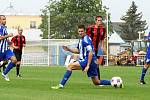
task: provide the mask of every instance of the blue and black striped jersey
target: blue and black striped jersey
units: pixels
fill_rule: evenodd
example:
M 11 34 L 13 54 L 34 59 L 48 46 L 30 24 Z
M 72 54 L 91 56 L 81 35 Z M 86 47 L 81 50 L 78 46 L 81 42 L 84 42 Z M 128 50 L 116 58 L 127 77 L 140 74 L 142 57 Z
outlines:
M 6 39 L 0 40 L 0 52 L 2 52 L 2 53 L 6 51 L 8 48 L 8 44 L 7 37 Z M 7 31 L 5 26 L 1 25 L 0 26 L 0 36 L 4 36 L 7 35 Z

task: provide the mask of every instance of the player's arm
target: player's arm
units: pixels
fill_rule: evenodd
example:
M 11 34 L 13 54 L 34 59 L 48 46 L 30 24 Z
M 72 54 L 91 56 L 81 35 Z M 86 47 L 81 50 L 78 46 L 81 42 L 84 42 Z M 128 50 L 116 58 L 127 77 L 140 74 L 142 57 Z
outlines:
M 23 47 L 27 46 L 25 45 L 27 44 L 23 44 Z
M 88 57 L 88 61 L 87 65 L 84 70 L 84 72 L 87 72 L 90 67 L 91 61 L 92 61 L 93 53 L 94 52 L 90 51 Z
M 104 43 L 106 36 L 106 30 L 107 29 L 103 28 L 103 34 L 101 38 L 100 39 L 99 46 L 104 52 Z
M 92 48 L 91 45 L 88 45 L 87 48 L 89 52 L 87 53 L 89 53 L 88 56 L 88 60 L 87 65 L 84 70 L 86 72 L 87 72 L 90 66 L 92 60 L 93 54 Z
M 13 41 L 12 43 L 12 47 L 15 49 L 18 49 L 19 47 L 14 45 Z
M 10 34 L 3 36 L 1 36 L 2 32 L 0 32 L 0 40 L 3 40 L 9 37 L 12 37 L 13 35 L 11 32 Z
M 66 46 L 62 46 L 62 48 L 66 51 L 68 51 L 74 53 L 79 54 L 79 50 L 77 48 L 71 49 L 70 48 Z
M 102 45 L 102 49 L 104 52 L 104 43 L 106 36 L 106 30 L 107 29 L 103 28 L 103 32 Z
M 7 35 L 3 36 L 3 30 L 1 26 L 0 29 L 0 40 L 3 40 L 9 37 L 9 35 Z
M 26 45 L 26 40 L 24 35 L 24 38 L 23 47 L 27 46 Z
M 18 49 L 19 47 L 14 45 L 15 39 L 15 37 L 13 37 L 11 41 L 12 45 L 12 46 L 14 49 Z

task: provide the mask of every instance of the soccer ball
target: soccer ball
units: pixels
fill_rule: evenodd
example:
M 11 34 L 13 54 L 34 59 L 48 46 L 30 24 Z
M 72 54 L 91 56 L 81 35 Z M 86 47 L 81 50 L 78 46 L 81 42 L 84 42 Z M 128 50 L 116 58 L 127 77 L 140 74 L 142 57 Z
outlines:
M 111 85 L 116 88 L 122 88 L 123 84 L 123 82 L 121 78 L 119 77 L 112 77 L 111 81 Z

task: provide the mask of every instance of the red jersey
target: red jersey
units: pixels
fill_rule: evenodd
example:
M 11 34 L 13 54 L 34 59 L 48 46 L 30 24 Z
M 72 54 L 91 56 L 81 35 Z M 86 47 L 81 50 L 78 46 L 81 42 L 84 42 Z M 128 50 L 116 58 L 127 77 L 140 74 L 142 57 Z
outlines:
M 94 47 L 95 52 L 97 53 L 99 42 L 100 44 L 100 41 L 104 40 L 106 34 L 106 30 L 105 29 L 102 25 L 99 27 L 94 26 L 96 25 L 92 25 L 88 27 L 86 33 L 87 31 L 87 35 L 90 37 L 91 37 Z
M 26 41 L 25 36 L 21 35 L 22 36 L 19 35 L 17 35 L 13 37 L 11 41 L 14 45 L 14 46 L 18 46 L 18 49 L 21 50 L 22 50 L 23 46 L 23 44 L 26 44 Z

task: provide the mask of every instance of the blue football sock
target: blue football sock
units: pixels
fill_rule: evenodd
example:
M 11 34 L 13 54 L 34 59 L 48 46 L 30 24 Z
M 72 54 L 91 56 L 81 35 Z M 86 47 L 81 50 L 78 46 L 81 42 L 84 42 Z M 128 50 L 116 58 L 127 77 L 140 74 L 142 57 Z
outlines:
M 145 75 L 147 71 L 147 69 L 143 67 L 142 71 L 141 78 L 140 80 L 144 80 Z
M 5 76 L 15 65 L 13 62 L 10 62 L 6 68 L 3 73 L 4 73 Z
M 100 85 L 111 85 L 110 81 L 108 80 L 100 80 Z
M 65 73 L 63 78 L 61 82 L 59 83 L 64 86 L 71 75 L 72 73 L 72 71 L 67 70 L 66 73 Z

